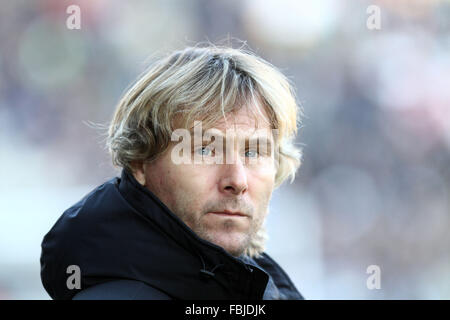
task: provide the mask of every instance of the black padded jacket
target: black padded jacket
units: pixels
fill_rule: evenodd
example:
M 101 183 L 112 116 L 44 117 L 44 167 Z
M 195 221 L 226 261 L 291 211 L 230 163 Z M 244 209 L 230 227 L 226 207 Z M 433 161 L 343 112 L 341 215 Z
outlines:
M 123 170 L 121 176 L 113 178 L 95 189 L 74 205 L 65 211 L 44 238 L 41 245 L 41 280 L 48 294 L 54 299 L 185 299 L 193 300 L 264 299 L 304 299 L 287 275 L 277 263 L 265 253 L 259 258 L 233 257 L 222 248 L 197 236 L 191 229 L 168 209 L 157 197 L 146 188 L 140 185 L 128 170 Z M 68 285 L 74 275 L 80 277 L 79 288 Z M 78 266 L 79 274 L 75 275 L 69 267 Z

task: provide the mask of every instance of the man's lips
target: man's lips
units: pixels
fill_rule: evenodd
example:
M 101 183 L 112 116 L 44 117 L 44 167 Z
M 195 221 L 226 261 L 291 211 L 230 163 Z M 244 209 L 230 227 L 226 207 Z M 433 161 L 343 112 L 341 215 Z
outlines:
M 223 216 L 234 217 L 247 217 L 247 215 L 243 213 L 239 212 L 223 211 L 218 211 L 216 212 L 208 212 L 211 214 L 219 215 Z

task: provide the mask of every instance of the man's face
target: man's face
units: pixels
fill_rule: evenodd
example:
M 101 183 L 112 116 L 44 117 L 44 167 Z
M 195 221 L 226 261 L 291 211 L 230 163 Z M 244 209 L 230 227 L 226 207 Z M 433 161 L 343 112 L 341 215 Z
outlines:
M 231 254 L 235 256 L 241 255 L 251 242 L 256 233 L 260 229 L 267 213 L 269 201 L 273 190 L 276 171 L 273 150 L 268 146 L 268 152 L 259 153 L 255 148 L 249 149 L 253 144 L 243 142 L 251 138 L 271 141 L 273 146 L 273 137 L 269 124 L 261 118 L 257 120 L 247 112 L 247 108 L 243 108 L 227 118 L 228 127 L 223 119 L 214 125 L 213 131 L 223 134 L 223 143 L 227 158 L 221 163 L 212 163 L 207 161 L 211 154 L 204 144 L 192 149 L 192 154 L 202 155 L 206 161 L 174 164 L 172 149 L 176 143 L 172 143 L 166 151 L 156 160 L 148 164 L 144 164 L 140 181 L 151 191 L 175 214 L 183 221 L 200 237 L 222 247 Z M 228 153 L 232 147 L 234 153 Z

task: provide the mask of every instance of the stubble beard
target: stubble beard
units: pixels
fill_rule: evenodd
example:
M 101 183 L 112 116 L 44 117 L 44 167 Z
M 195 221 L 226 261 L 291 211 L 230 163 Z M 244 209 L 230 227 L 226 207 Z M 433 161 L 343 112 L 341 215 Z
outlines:
M 216 232 L 229 233 L 231 237 L 235 237 L 234 239 L 230 238 L 228 242 L 234 243 L 238 243 L 238 245 L 231 248 L 224 248 L 228 253 L 235 257 L 241 256 L 251 244 L 253 240 L 257 235 L 258 230 L 261 228 L 264 217 L 253 210 L 253 215 L 244 219 L 250 219 L 249 224 L 248 232 L 242 232 L 238 235 L 232 236 L 231 234 L 237 226 L 235 221 L 231 220 L 235 218 L 225 219 L 211 231 L 206 224 L 202 220 L 209 211 L 204 211 L 199 215 L 195 213 L 186 211 L 185 209 L 178 210 L 175 214 L 199 237 L 216 245 L 223 247 L 223 245 L 219 243 L 218 235 L 216 235 Z

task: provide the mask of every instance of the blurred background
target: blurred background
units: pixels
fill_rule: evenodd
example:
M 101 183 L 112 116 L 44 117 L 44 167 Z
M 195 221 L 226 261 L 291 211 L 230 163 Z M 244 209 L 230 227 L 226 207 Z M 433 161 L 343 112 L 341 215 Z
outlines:
M 104 148 L 104 136 L 89 123 L 107 124 L 123 91 L 156 56 L 203 41 L 219 42 L 224 39 L 241 39 L 256 53 L 282 70 L 293 83 L 305 114 L 298 138 L 304 152 L 303 164 L 294 183 L 284 185 L 275 191 L 267 224 L 269 233 L 268 252 L 283 266 L 306 299 L 450 299 L 450 1 L 417 0 L 399 1 L 278 0 L 212 1 L 203 0 L 119 1 L 66 1 L 60 0 L 0 1 L 0 299 L 50 299 L 40 282 L 40 247 L 42 239 L 63 212 L 96 186 L 118 174 Z M 81 8 L 81 30 L 67 28 L 67 7 L 74 4 Z M 369 290 L 366 284 L 369 265 L 378 265 L 381 271 L 381 288 Z M 381 19 L 380 29 L 368 29 L 368 5 L 378 5 Z

